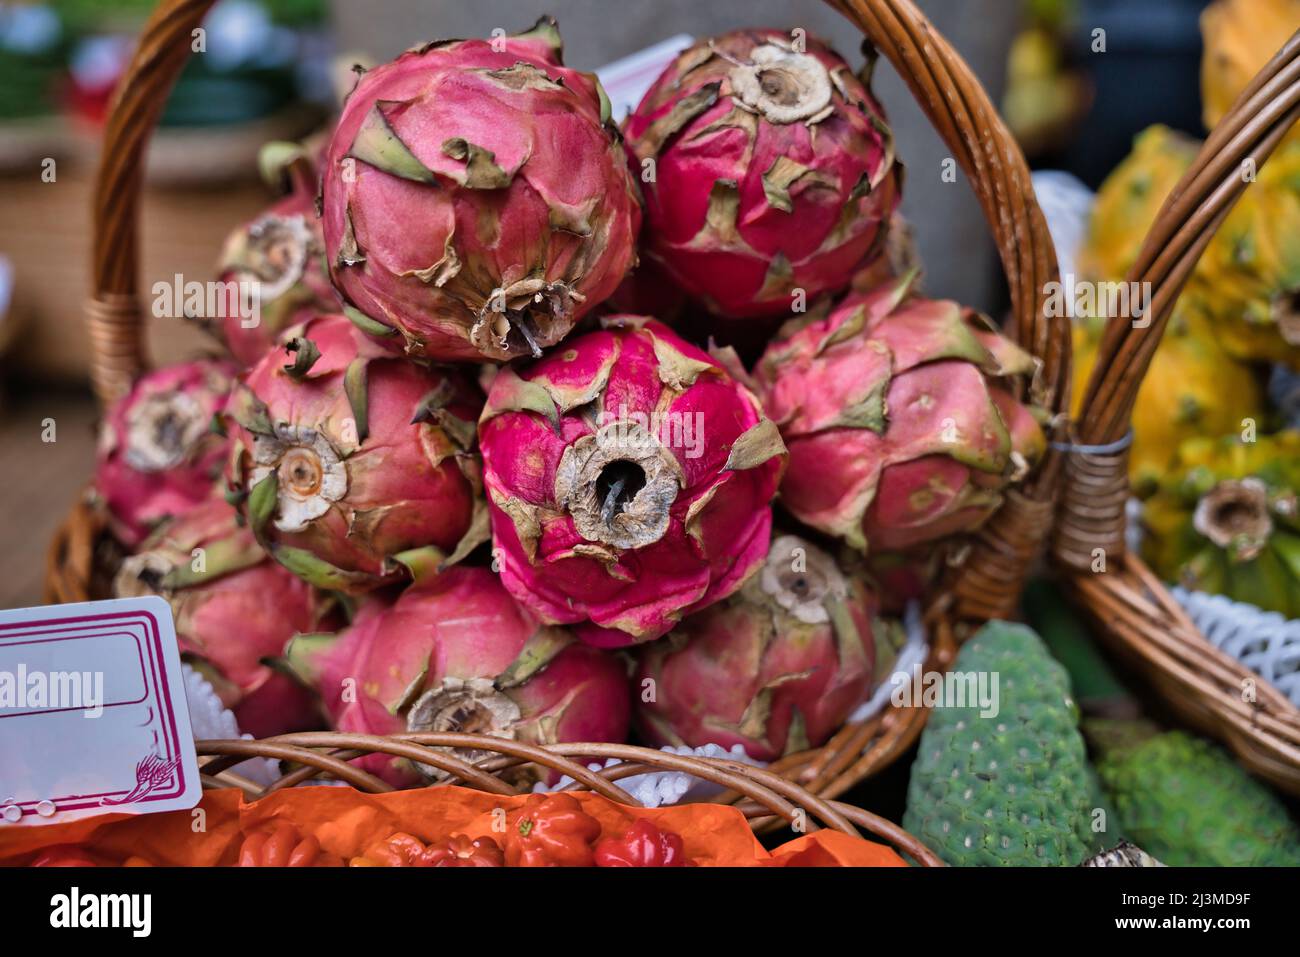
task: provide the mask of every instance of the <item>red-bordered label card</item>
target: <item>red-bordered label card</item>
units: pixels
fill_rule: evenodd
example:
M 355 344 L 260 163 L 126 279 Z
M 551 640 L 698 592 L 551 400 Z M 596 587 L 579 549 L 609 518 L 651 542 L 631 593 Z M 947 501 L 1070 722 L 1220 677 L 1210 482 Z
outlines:
M 0 612 L 0 826 L 54 823 L 105 812 L 147 813 L 192 808 L 199 802 L 201 788 L 171 610 L 161 597 L 144 597 Z

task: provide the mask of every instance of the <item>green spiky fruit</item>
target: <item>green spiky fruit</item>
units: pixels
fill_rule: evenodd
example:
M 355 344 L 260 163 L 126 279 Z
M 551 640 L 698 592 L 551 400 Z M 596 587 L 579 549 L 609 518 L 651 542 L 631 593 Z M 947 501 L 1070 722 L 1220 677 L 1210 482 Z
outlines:
M 1191 439 L 1181 445 L 1170 472 L 1156 494 L 1144 504 L 1144 555 L 1161 577 L 1191 589 L 1224 595 L 1291 618 L 1300 617 L 1300 430 L 1287 430 L 1246 443 L 1233 436 L 1217 439 Z
M 1300 866 L 1300 830 L 1276 796 L 1261 783 L 1247 774 L 1221 747 L 1182 731 L 1157 732 L 1145 722 L 1087 722 L 1088 735 L 1101 751 L 1096 769 L 1116 808 L 1125 834 L 1158 860 L 1170 866 Z
M 933 709 L 912 768 L 904 826 L 953 866 L 1076 866 L 1102 847 L 1092 828 L 1095 796 L 1065 668 L 1052 659 L 1040 637 L 1026 626 L 992 621 L 964 645 L 954 664 L 953 673 L 997 676 L 997 714 L 982 717 L 979 703 Z

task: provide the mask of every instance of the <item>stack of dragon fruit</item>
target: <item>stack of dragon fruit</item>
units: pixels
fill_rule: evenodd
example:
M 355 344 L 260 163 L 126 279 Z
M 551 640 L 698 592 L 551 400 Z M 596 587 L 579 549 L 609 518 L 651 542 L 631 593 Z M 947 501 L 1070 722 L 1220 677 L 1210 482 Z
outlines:
M 228 355 L 150 372 L 105 419 L 96 486 L 126 557 L 114 582 L 117 595 L 162 594 L 172 604 L 183 651 L 256 737 L 324 726 L 356 734 L 455 730 L 545 745 L 576 740 L 742 747 L 761 762 L 824 743 L 878 688 L 901 644 L 898 610 L 924 593 L 945 556 L 992 514 L 1043 453 L 1042 412 L 1026 396 L 1036 361 L 970 308 L 920 296 L 895 214 L 902 178 L 882 109 L 849 65 L 823 44 L 770 30 L 744 30 L 697 43 L 676 58 L 619 130 L 596 76 L 564 67 L 553 20 L 518 36 L 426 44 L 360 76 L 322 148 L 277 148 L 292 192 L 227 243 L 221 278 L 259 282 L 259 324 L 235 314 L 212 324 Z M 438 776 L 436 769 L 377 754 L 361 766 L 399 786 Z

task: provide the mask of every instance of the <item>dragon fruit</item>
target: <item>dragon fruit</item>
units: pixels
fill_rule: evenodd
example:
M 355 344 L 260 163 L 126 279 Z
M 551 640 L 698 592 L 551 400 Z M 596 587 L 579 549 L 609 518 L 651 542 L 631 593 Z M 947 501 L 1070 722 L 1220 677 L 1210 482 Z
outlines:
M 1012 390 L 1019 381 L 1034 380 L 1038 361 L 995 330 L 987 319 L 952 302 L 911 296 L 911 274 L 866 293 L 851 295 L 824 319 L 810 322 L 767 348 L 755 371 L 768 415 L 778 424 L 791 456 L 780 500 L 802 522 L 863 550 L 900 550 L 976 528 L 998 508 L 1007 489 L 1023 479 L 1046 451 L 1041 409 L 1018 400 Z
M 775 538 L 761 570 L 733 597 L 684 620 L 667 638 L 638 650 L 636 723 L 643 736 L 653 744 L 698 747 L 713 742 L 727 749 L 740 743 L 751 757 L 764 761 L 823 744 L 869 696 L 875 683 L 876 640 L 899 626 L 876 619 L 877 598 L 860 579 L 845 574 L 828 554 L 796 536 L 784 535 Z
M 282 332 L 304 318 L 303 311 L 336 311 L 341 308 L 326 271 L 320 221 L 316 211 L 317 167 L 304 157 L 285 169 L 292 191 L 255 219 L 239 227 L 226 240 L 219 265 L 220 281 L 227 284 L 228 293 L 222 316 L 220 337 L 236 360 L 247 369 L 268 353 Z M 251 289 L 255 300 L 239 290 Z
M 209 497 L 228 454 L 229 441 L 212 430 L 214 416 L 225 407 L 237 369 L 227 361 L 203 359 L 154 370 L 138 379 L 130 393 L 111 408 L 100 427 L 94 488 L 109 512 L 112 532 L 127 548 L 135 548 L 158 523 Z
M 305 682 L 317 689 L 337 731 L 383 735 L 411 731 L 463 731 L 540 744 L 574 741 L 622 741 L 626 739 L 630 707 L 626 670 L 617 658 L 577 642 L 568 630 L 543 625 L 505 591 L 496 575 L 485 568 L 458 566 L 417 581 L 392 602 L 372 596 L 361 606 L 351 626 L 339 633 L 297 636 L 287 649 L 287 663 Z M 431 767 L 383 755 L 371 755 L 359 764 L 399 787 L 439 774 Z M 468 760 L 482 758 L 483 753 L 459 748 L 455 753 Z
M 117 598 L 159 594 L 171 604 L 180 650 L 216 690 L 223 704 L 234 712 L 241 730 L 259 737 L 320 727 L 324 721 L 313 696 L 287 675 L 263 663 L 266 658 L 280 656 L 286 643 L 298 632 L 312 632 L 331 622 L 332 603 L 285 569 L 270 560 L 247 528 L 238 524 L 236 510 L 219 495 L 197 505 L 159 529 L 137 554 L 125 559 L 113 583 Z
M 581 336 L 528 367 L 503 367 L 493 382 L 478 429 L 497 561 L 509 592 L 550 624 L 577 624 L 579 637 L 598 646 L 615 647 L 650 640 L 667 632 L 683 615 L 730 595 L 764 559 L 771 527 L 771 504 L 786 456 L 776 426 L 764 416 L 758 400 L 714 359 L 650 319 L 623 316 L 607 319 L 607 328 Z
M 561 340 L 584 314 L 611 295 L 635 260 L 635 241 L 640 223 L 639 197 L 608 118 L 609 104 L 595 76 L 562 67 L 560 37 L 553 20 L 543 19 L 528 33 L 510 37 L 425 44 L 364 75 L 348 99 L 329 146 L 323 182 L 324 232 L 333 282 L 356 309 L 355 319 L 374 334 L 401 334 L 409 353 L 445 360 L 502 361 L 539 352 Z
M 640 172 L 645 198 L 646 227 L 642 240 L 647 259 L 659 261 L 676 282 L 711 311 L 731 319 L 768 318 L 791 313 L 796 290 L 803 290 L 808 300 L 845 289 L 856 267 L 877 250 L 899 198 L 899 171 L 882 108 L 839 56 L 816 39 L 795 42 L 781 32 L 746 30 L 702 41 L 682 52 L 656 82 L 624 125 L 628 151 Z
M 435 549 L 443 554 L 471 544 L 480 469 L 473 451 L 474 421 L 483 401 L 475 388 L 452 372 L 428 369 L 411 362 L 370 339 L 343 316 L 318 316 L 287 332 L 284 347 L 267 354 L 234 390 L 228 413 L 238 426 L 231 472 L 231 493 L 242 501 L 255 535 L 282 564 L 317 586 L 355 594 L 404 576 L 403 564 L 419 560 L 418 549 Z

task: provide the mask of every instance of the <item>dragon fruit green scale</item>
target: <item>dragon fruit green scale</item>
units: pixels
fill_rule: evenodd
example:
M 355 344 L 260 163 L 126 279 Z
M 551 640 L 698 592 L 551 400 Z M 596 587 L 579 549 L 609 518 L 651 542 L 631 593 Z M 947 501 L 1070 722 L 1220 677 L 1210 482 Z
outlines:
M 502 369 L 493 383 L 478 427 L 496 556 L 504 584 L 516 598 L 550 624 L 574 624 L 580 639 L 613 648 L 650 640 L 667 632 L 682 616 L 731 595 L 764 559 L 771 527 L 771 503 L 784 465 L 785 451 L 775 425 L 765 417 L 758 399 L 716 360 L 651 319 L 621 316 L 606 320 L 606 328 L 574 339 L 530 366 Z
M 766 318 L 791 313 L 795 290 L 803 290 L 809 300 L 844 290 L 857 266 L 880 248 L 899 197 L 900 174 L 883 110 L 845 62 L 826 45 L 810 38 L 796 44 L 787 33 L 746 30 L 704 40 L 682 52 L 656 82 L 624 125 L 627 145 L 645 194 L 644 252 L 682 288 L 716 314 L 731 319 Z
M 287 332 L 282 348 L 273 349 L 237 385 L 227 411 L 237 426 L 230 475 L 231 494 L 240 501 L 256 536 L 279 562 L 317 586 L 355 594 L 404 577 L 412 563 L 429 559 L 431 548 L 442 560 L 473 544 L 480 469 L 474 451 L 474 422 L 483 402 L 477 390 L 453 372 L 424 368 L 369 338 L 343 315 L 317 316 Z
M 777 423 L 790 452 L 790 464 L 781 489 L 781 503 L 802 522 L 865 551 L 905 549 L 978 528 L 1000 505 L 1006 492 L 1025 477 L 1045 452 L 1044 410 L 1016 398 L 1015 385 L 1024 383 L 1032 397 L 1038 361 L 999 333 L 983 317 L 950 301 L 928 300 L 912 295 L 913 273 L 867 292 L 851 294 L 824 319 L 814 320 L 769 345 L 754 372 L 768 415 Z
M 608 117 L 609 104 L 595 76 L 563 67 L 555 22 L 543 19 L 531 32 L 518 36 L 427 44 L 363 75 L 347 100 L 328 149 L 323 176 L 323 226 L 333 283 L 362 316 L 368 331 L 401 336 L 409 353 L 441 360 L 502 361 L 539 352 L 564 338 L 582 316 L 612 294 L 634 262 L 640 219 L 639 195 Z

